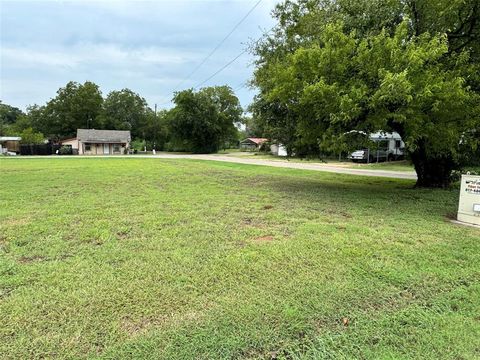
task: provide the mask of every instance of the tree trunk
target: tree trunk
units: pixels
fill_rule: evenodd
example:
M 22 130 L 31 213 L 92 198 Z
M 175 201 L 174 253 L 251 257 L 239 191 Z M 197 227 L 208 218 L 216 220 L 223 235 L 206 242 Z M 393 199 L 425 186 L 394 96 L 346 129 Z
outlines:
M 451 176 L 452 172 L 455 168 L 455 162 L 451 156 L 447 154 L 437 155 L 431 155 L 427 153 L 424 141 L 422 141 L 416 150 L 410 154 L 417 176 L 417 181 L 416 186 L 419 187 L 446 188 L 451 184 Z

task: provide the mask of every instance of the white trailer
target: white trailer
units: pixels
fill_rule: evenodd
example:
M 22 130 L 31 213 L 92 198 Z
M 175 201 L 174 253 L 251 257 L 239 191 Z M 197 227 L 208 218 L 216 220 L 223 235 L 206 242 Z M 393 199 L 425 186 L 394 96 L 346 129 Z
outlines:
M 380 131 L 369 135 L 369 139 L 374 143 L 374 146 L 352 152 L 348 157 L 350 159 L 354 162 L 372 162 L 389 161 L 403 159 L 405 154 L 405 145 L 400 135 L 396 132 L 388 133 Z

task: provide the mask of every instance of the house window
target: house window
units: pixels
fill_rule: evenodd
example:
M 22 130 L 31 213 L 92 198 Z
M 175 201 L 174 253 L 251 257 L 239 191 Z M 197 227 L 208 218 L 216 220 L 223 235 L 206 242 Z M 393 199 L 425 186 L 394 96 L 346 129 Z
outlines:
M 113 152 L 115 153 L 119 153 L 120 151 L 120 145 L 118 144 L 114 144 L 113 147 Z
M 400 140 L 396 140 L 395 142 L 395 146 L 397 149 L 401 147 L 401 141 Z
M 91 144 L 85 144 L 85 151 L 91 151 Z

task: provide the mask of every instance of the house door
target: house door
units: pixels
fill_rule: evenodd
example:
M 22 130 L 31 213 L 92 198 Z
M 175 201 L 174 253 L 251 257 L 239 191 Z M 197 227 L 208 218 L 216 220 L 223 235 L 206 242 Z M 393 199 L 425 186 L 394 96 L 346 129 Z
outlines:
M 103 144 L 103 153 L 105 154 L 109 154 L 109 144 Z

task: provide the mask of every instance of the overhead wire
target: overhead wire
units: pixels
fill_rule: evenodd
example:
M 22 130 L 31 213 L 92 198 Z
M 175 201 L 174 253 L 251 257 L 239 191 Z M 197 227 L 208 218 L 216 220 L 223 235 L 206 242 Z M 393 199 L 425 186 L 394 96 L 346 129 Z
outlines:
M 175 87 L 174 92 L 186 81 L 191 78 L 192 75 L 196 73 L 201 66 L 217 51 L 234 32 L 248 17 L 255 9 L 261 2 L 263 0 L 258 0 L 241 19 L 237 23 L 231 30 L 207 55 L 187 76 Z
M 201 82 L 195 86 L 193 87 L 196 89 L 198 88 L 207 82 L 225 69 L 229 66 L 244 54 L 248 51 L 246 49 L 236 56 L 226 64 L 216 71 L 206 79 Z
M 233 32 L 248 16 L 258 5 L 262 0 L 259 0 L 240 21 L 232 30 L 214 49 L 187 77 L 179 83 L 176 88 L 177 88 L 185 81 L 204 64 L 223 43 Z M 231 65 L 237 60 L 244 54 L 248 51 L 248 49 L 244 49 L 232 59 L 209 76 L 204 80 L 199 83 L 192 88 L 197 89 L 206 83 L 224 70 Z M 272 31 L 276 26 L 275 25 L 267 31 L 263 33 L 261 37 L 253 43 L 256 44 L 261 41 L 263 37 Z M 246 86 L 246 84 L 242 84 L 242 86 L 238 86 L 234 91 L 236 91 Z M 172 101 L 168 101 L 160 104 L 161 105 L 170 103 Z
M 245 49 L 241 52 L 231 60 L 216 71 L 206 79 L 201 82 L 195 86 L 193 87 L 196 89 L 203 85 L 211 79 L 217 75 L 225 69 L 232 64 L 239 58 L 249 50 Z M 264 36 L 272 31 L 276 26 L 275 24 L 272 28 L 266 32 L 258 39 L 253 43 L 256 44 L 262 40 L 263 36 Z

